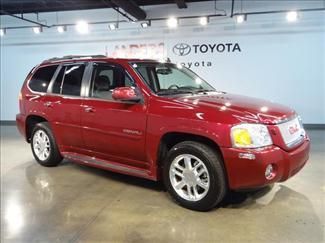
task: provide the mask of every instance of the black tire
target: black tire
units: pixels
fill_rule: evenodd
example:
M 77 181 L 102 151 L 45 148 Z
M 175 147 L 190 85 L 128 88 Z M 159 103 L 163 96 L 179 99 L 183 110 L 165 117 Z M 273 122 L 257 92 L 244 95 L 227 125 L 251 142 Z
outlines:
M 189 209 L 199 211 L 207 211 L 213 208 L 222 201 L 226 194 L 227 190 L 227 183 L 224 169 L 222 160 L 220 156 L 217 151 L 206 145 L 198 142 L 190 141 L 186 141 L 177 144 L 169 151 L 164 162 L 163 169 L 163 178 L 166 189 L 175 201 L 182 206 Z M 205 196 L 201 199 L 197 201 L 193 201 L 187 200 L 182 197 L 177 193 L 173 187 L 170 179 L 169 172 L 171 165 L 174 159 L 178 156 L 184 154 L 189 154 L 194 156 L 200 159 L 204 164 L 209 174 L 210 180 L 210 185 Z
M 60 153 L 59 151 L 53 135 L 50 127 L 48 122 L 42 122 L 35 125 L 32 132 L 31 140 L 30 145 L 31 143 L 31 147 L 34 157 L 39 164 L 46 167 L 52 167 L 56 166 L 61 162 L 63 158 Z M 50 146 L 49 155 L 45 160 L 41 160 L 37 155 L 34 149 L 33 143 L 35 134 L 39 131 L 43 131 L 48 137 Z

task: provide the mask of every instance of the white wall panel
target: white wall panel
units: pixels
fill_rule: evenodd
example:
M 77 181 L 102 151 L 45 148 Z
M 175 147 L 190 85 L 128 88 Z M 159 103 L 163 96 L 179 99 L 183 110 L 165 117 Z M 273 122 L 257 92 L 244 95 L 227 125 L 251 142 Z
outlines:
M 173 62 L 192 63 L 190 67 L 218 89 L 272 100 L 293 107 L 302 115 L 305 123 L 314 123 L 325 124 L 325 16 L 324 12 L 313 13 L 302 13 L 298 22 L 294 23 L 286 23 L 285 14 L 276 14 L 264 16 L 249 16 L 248 21 L 241 25 L 236 25 L 233 19 L 227 18 L 212 19 L 207 27 L 199 27 L 196 20 L 182 20 L 177 30 L 170 30 L 166 28 L 164 22 L 154 22 L 151 28 L 141 29 L 137 24 L 125 23 L 121 25 L 119 30 L 110 33 L 106 25 L 91 26 L 91 32 L 87 35 L 80 35 L 75 32 L 73 27 L 69 27 L 67 33 L 60 35 L 53 29 L 47 29 L 40 35 L 36 36 L 29 30 L 10 30 L 1 42 L 1 120 L 13 120 L 18 110 L 18 95 L 22 82 L 31 68 L 49 57 L 76 54 L 105 54 L 112 55 L 117 48 L 125 47 L 128 51 L 131 45 L 143 45 L 139 52 L 133 47 L 132 51 L 141 55 L 147 50 L 151 50 L 151 45 L 156 48 L 155 52 L 170 57 Z M 209 14 L 214 13 L 214 4 L 210 3 L 192 3 L 187 10 L 179 10 L 173 5 L 167 5 L 163 7 L 153 6 L 145 7 L 149 17 L 178 16 L 193 14 Z M 244 11 L 307 8 L 323 7 L 323 1 L 282 1 L 280 5 L 270 1 L 264 1 L 263 7 L 258 1 L 245 1 Z M 92 10 L 88 11 L 74 11 L 59 13 L 61 23 L 72 23 L 79 19 L 84 19 L 89 21 L 112 20 L 116 18 L 116 14 L 110 10 Z M 233 52 L 195 53 L 193 45 L 208 44 L 212 45 L 220 43 L 238 43 L 241 50 Z M 187 56 L 177 56 L 172 50 L 177 43 L 184 43 L 190 45 L 192 50 Z M 1 26 L 11 26 L 25 24 L 9 17 L 1 17 Z M 55 13 L 43 13 L 40 18 L 47 19 L 49 24 L 56 24 Z M 218 1 L 218 8 L 224 8 L 229 12 L 229 1 Z M 164 50 L 159 50 L 161 42 Z M 212 65 L 207 67 L 208 61 Z M 201 63 L 197 67 L 194 63 Z M 206 66 L 201 66 L 204 61 Z

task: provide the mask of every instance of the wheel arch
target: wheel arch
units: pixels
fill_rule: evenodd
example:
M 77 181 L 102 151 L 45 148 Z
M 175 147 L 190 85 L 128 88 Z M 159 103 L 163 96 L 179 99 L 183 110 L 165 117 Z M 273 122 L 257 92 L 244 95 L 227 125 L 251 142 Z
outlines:
M 43 122 L 48 122 L 48 120 L 41 116 L 37 115 L 30 115 L 28 116 L 27 116 L 25 124 L 26 137 L 26 141 L 29 142 L 30 142 L 33 129 L 34 128 L 36 124 Z
M 218 155 L 219 155 L 221 160 L 222 166 L 224 170 L 227 182 L 228 184 L 228 175 L 223 156 L 222 152 L 219 145 L 213 140 L 212 139 L 205 136 L 190 133 L 178 132 L 167 132 L 161 137 L 157 153 L 157 165 L 159 177 L 162 178 L 161 175 L 162 170 L 164 163 L 164 159 L 165 159 L 168 152 L 173 146 L 181 142 L 186 141 L 193 141 L 202 143 L 217 151 Z

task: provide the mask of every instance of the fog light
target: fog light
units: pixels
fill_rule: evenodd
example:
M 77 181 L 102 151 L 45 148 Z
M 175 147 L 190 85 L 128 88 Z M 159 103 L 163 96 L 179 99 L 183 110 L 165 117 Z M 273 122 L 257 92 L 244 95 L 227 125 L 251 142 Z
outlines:
M 274 168 L 272 164 L 270 164 L 266 167 L 265 174 L 265 178 L 268 180 L 270 180 L 274 178 L 275 176 L 275 172 Z

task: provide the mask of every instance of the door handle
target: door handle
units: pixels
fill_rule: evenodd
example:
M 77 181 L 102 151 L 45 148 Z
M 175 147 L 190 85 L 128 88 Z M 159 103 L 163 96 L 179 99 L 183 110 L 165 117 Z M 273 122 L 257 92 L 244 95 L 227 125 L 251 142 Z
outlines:
M 44 106 L 49 107 L 53 107 L 53 104 L 59 104 L 57 105 L 61 104 L 61 101 L 57 101 L 55 102 L 47 101 L 49 102 L 45 102 L 44 105 Z
M 27 98 L 27 99 L 36 97 L 39 95 L 31 94 L 25 94 L 25 98 Z
M 95 109 L 92 107 L 86 107 L 84 110 L 86 111 L 84 112 L 91 113 L 95 112 Z
M 44 106 L 49 107 L 53 107 L 53 103 L 51 102 L 46 102 L 45 101 Z

